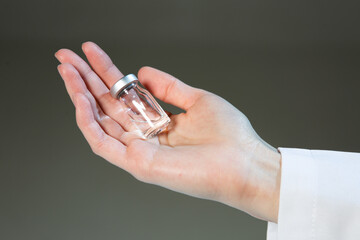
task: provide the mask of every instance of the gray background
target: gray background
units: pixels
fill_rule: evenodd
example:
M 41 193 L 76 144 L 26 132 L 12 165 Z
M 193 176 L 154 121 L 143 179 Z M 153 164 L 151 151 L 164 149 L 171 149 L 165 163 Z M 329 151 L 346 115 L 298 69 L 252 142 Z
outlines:
M 354 1 L 270 1 L 266 0 L 232 1 L 206 1 L 192 0 L 170 1 L 37 1 L 7 1 L 1 3 L 0 20 L 1 139 L 0 162 L 0 239 L 265 239 L 266 223 L 255 219 L 242 212 L 219 203 L 193 198 L 137 181 L 129 174 L 111 165 L 93 154 L 77 128 L 74 118 L 74 110 L 56 68 L 58 63 L 53 55 L 59 48 L 69 48 L 84 56 L 80 51 L 81 43 L 88 40 L 95 41 L 108 52 L 117 66 L 125 73 L 136 73 L 141 66 L 148 65 L 167 71 L 189 84 L 211 91 L 224 97 L 248 116 L 259 135 L 275 147 L 293 147 L 350 151 L 360 151 L 359 69 L 360 59 L 359 4 Z M 178 111 L 166 105 L 167 110 Z

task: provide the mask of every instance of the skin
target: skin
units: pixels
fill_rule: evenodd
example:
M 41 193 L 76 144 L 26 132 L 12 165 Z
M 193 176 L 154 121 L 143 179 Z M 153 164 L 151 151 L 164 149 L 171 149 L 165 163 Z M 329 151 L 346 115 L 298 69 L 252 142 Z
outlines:
M 195 197 L 217 201 L 246 212 L 255 217 L 268 221 L 277 222 L 278 212 L 281 169 L 281 155 L 277 150 L 262 140 L 255 132 L 246 116 L 224 99 L 207 91 L 189 86 L 176 78 L 162 71 L 146 66 L 141 68 L 137 74 L 140 82 L 156 97 L 165 102 L 183 109 L 185 113 L 170 116 L 171 122 L 167 130 L 156 137 L 149 140 L 143 139 L 131 131 L 131 122 L 120 101 L 111 97 L 109 89 L 123 75 L 103 50 L 93 42 L 84 42 L 81 47 L 90 65 L 70 49 L 61 49 L 54 54 L 61 63 L 57 68 L 64 82 L 68 93 L 76 109 L 76 122 L 94 153 L 128 172 L 137 179 L 146 183 L 154 184 Z

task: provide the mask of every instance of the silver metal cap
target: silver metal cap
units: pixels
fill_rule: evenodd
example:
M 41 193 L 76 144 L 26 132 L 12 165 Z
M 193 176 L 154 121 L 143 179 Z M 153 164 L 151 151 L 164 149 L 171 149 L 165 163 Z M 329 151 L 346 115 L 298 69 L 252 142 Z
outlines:
M 123 90 L 131 83 L 138 80 L 136 76 L 133 74 L 129 74 L 123 77 L 119 80 L 111 87 L 110 92 L 112 96 L 112 97 L 117 98 L 118 96 L 121 92 Z

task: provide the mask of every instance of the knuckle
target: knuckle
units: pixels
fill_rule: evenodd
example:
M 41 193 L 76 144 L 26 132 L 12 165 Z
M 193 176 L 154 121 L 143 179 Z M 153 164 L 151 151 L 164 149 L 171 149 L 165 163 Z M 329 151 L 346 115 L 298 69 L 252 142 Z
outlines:
M 61 65 L 59 67 L 61 71 L 66 75 L 64 76 L 71 77 L 76 77 L 76 71 L 74 67 L 71 63 L 65 62 L 66 63 L 61 63 Z
M 85 71 L 85 75 L 84 73 L 85 78 L 86 78 L 90 80 L 94 78 L 95 76 L 96 78 L 96 75 L 94 71 L 93 71 L 89 68 Z
M 110 94 L 110 92 L 103 94 L 97 97 L 97 98 L 100 103 L 109 103 L 107 102 L 113 103 L 117 103 L 118 101 L 117 99 L 113 98 Z
M 173 78 L 167 87 L 165 93 L 165 101 L 168 101 L 169 96 L 171 96 L 173 91 L 175 88 L 178 82 L 175 78 Z
M 107 75 L 112 73 L 114 69 L 115 67 L 116 69 L 116 67 L 113 62 L 112 63 L 110 59 L 109 58 L 110 63 L 104 68 L 103 73 L 106 77 Z

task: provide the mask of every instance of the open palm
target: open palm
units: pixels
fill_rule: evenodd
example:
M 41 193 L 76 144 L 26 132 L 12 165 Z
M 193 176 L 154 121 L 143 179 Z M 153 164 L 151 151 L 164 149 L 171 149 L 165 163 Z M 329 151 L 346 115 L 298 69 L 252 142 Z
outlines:
M 163 101 L 176 106 L 187 112 L 170 116 L 171 122 L 167 131 L 152 139 L 148 140 L 143 139 L 132 133 L 132 123 L 121 102 L 110 96 L 109 88 L 123 75 L 103 50 L 93 42 L 85 42 L 82 47 L 91 67 L 80 57 L 69 49 L 61 49 L 55 55 L 61 63 L 58 67 L 59 72 L 64 80 L 67 90 L 76 108 L 76 119 L 79 127 L 94 152 L 111 163 L 129 172 L 136 178 L 142 181 L 158 185 L 193 196 L 219 201 L 247 212 L 263 219 L 273 219 L 277 216 L 276 205 L 273 200 L 278 181 L 277 162 L 268 159 L 278 159 L 278 153 L 256 134 L 247 118 L 239 111 L 225 100 L 209 92 L 187 85 L 169 74 L 150 67 L 142 67 L 138 73 L 138 79 L 153 95 Z

